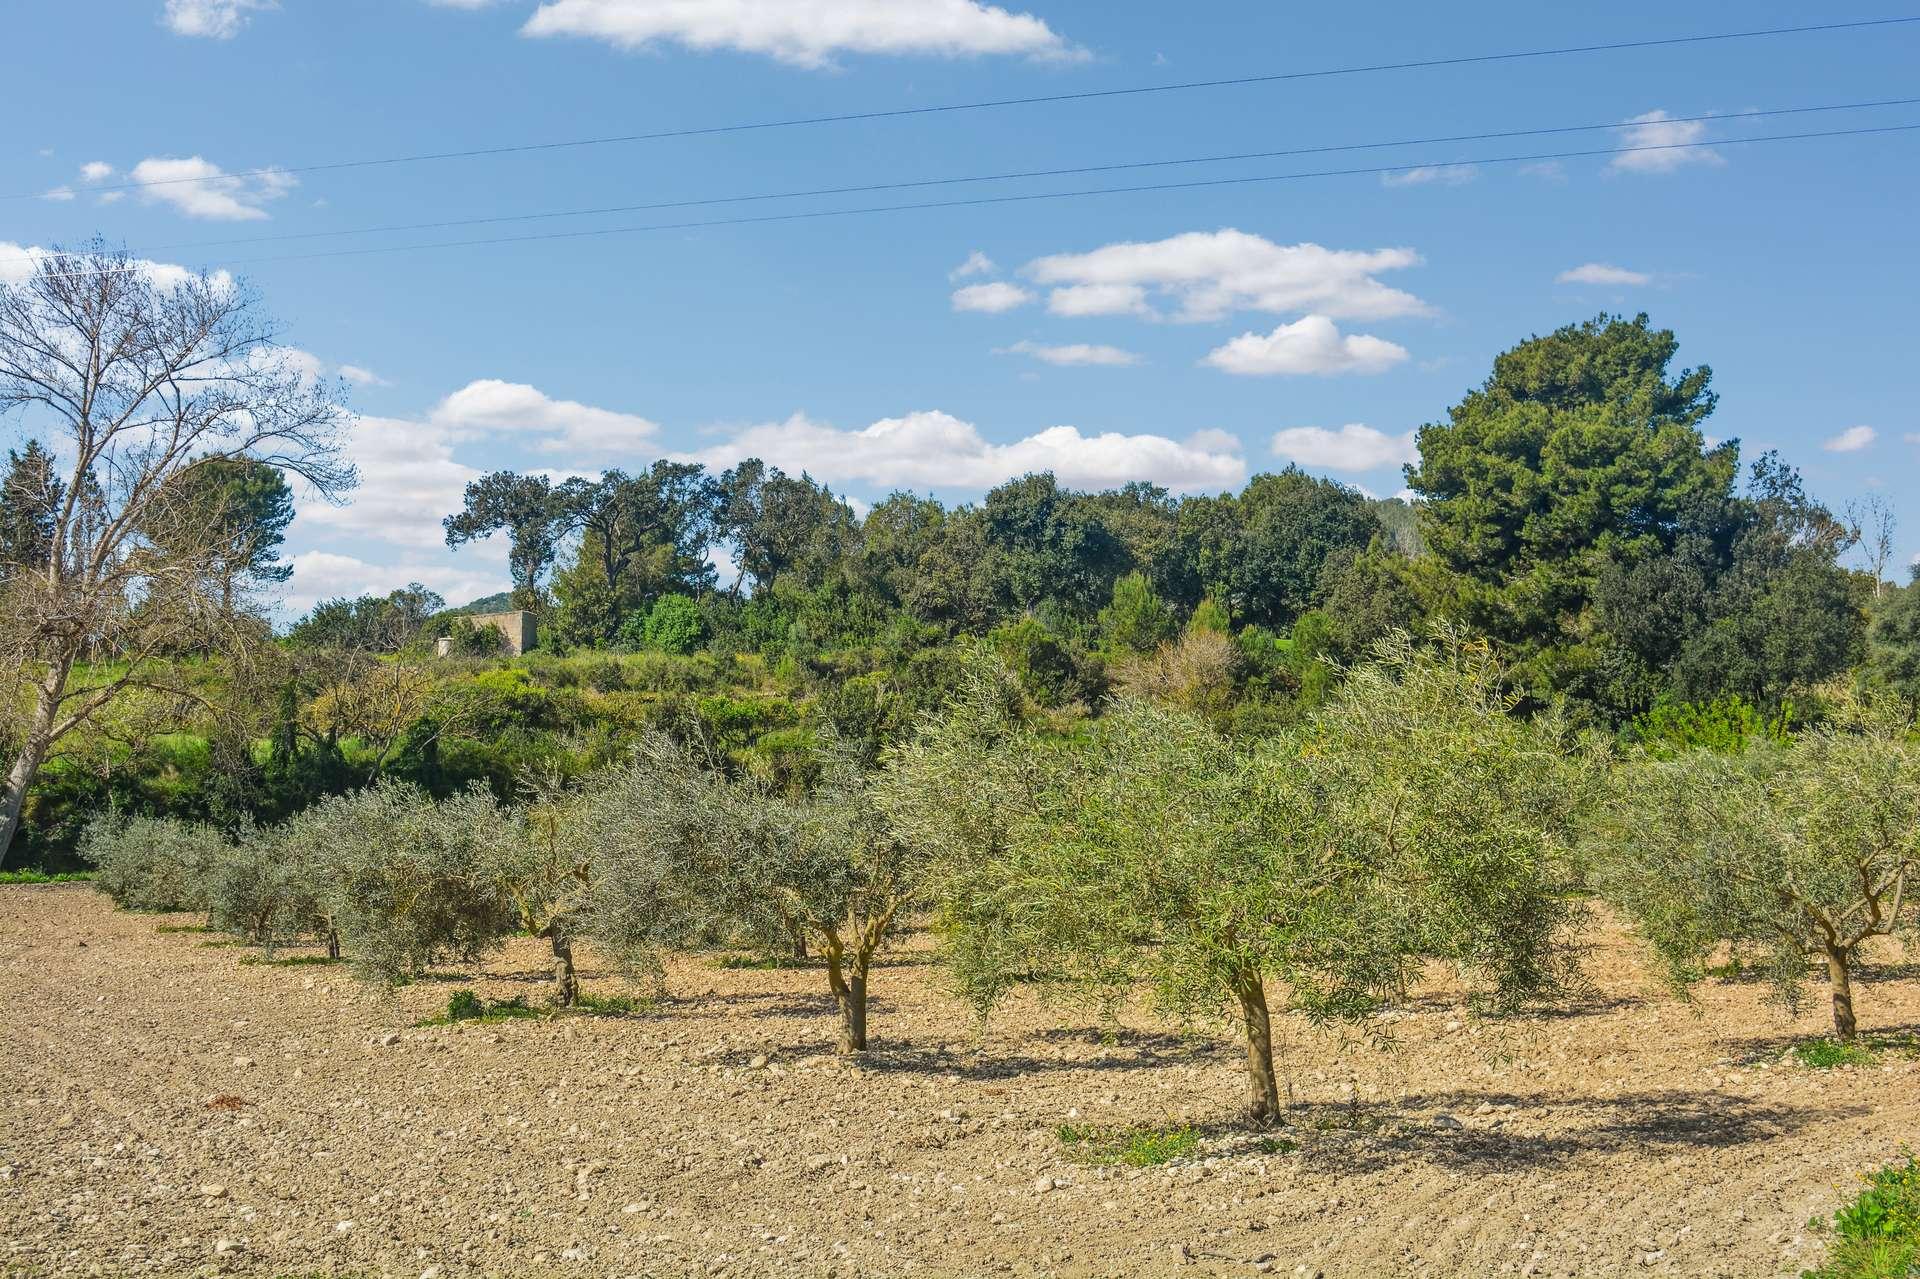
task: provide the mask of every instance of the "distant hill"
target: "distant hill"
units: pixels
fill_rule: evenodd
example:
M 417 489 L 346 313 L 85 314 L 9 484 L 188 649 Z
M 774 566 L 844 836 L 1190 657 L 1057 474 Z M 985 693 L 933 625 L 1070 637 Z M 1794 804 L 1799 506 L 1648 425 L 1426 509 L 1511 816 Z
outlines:
M 465 605 L 447 610 L 447 612 L 461 614 L 481 614 L 508 611 L 512 606 L 510 592 L 500 592 L 473 601 Z

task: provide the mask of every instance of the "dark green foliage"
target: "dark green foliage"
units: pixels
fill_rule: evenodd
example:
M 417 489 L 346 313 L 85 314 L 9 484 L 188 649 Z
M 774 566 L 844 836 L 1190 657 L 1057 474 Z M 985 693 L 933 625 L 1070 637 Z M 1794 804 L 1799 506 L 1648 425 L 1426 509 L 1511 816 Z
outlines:
M 1920 567 L 1916 567 L 1914 584 L 1889 590 L 1873 609 L 1869 638 L 1868 675 L 1873 681 L 1907 700 L 1913 706 L 1920 710 Z
M 372 653 L 395 653 L 417 639 L 430 618 L 445 608 L 445 600 L 417 582 L 383 596 L 364 596 L 354 599 L 339 598 L 323 601 L 289 630 L 288 643 L 298 648 L 313 649 L 329 648 Z
M 678 593 L 660 596 L 647 615 L 641 637 L 643 645 L 648 649 L 675 655 L 685 655 L 693 652 L 704 638 L 705 629 L 699 608 L 692 598 Z
M 1179 510 L 1179 533 L 1189 602 L 1207 595 L 1223 605 L 1235 620 L 1279 629 L 1291 626 L 1297 615 L 1324 602 L 1331 588 L 1328 564 L 1348 562 L 1384 531 L 1368 500 L 1351 488 L 1289 467 L 1283 473 L 1257 475 L 1239 495 L 1188 499 Z
M 1726 754 L 1738 753 L 1759 740 L 1786 741 L 1788 722 L 1787 710 L 1768 718 L 1736 693 L 1703 703 L 1662 700 L 1627 726 L 1622 735 L 1629 742 L 1640 746 L 1655 758 L 1670 759 L 1690 750 L 1703 749 Z
M 36 440 L 29 440 L 22 451 L 8 450 L 8 469 L 0 484 L 0 582 L 16 569 L 44 566 L 51 547 L 57 511 L 65 490 L 50 452 Z
M 1098 630 L 1105 644 L 1116 651 L 1138 653 L 1149 652 L 1173 638 L 1178 633 L 1178 624 L 1170 607 L 1155 591 L 1145 575 L 1137 572 L 1122 577 L 1115 583 L 1111 602 L 1098 616 Z

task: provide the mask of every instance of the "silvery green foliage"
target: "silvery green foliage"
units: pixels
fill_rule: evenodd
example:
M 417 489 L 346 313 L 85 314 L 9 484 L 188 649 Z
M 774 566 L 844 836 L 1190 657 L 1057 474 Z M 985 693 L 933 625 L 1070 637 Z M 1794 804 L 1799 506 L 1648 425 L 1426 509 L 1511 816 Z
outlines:
M 1181 1017 L 1227 1008 L 1264 979 L 1279 983 L 1285 1004 L 1318 1019 L 1356 1019 L 1401 992 L 1426 960 L 1451 961 L 1490 1006 L 1505 1007 L 1558 990 L 1573 977 L 1566 884 L 1584 764 L 1554 725 L 1516 718 L 1486 651 L 1446 636 L 1433 647 L 1392 639 L 1299 732 L 1248 745 L 1224 739 L 1200 718 L 1134 698 L 1117 699 L 1083 747 L 1066 747 L 1020 729 L 987 677 L 976 678 L 951 715 L 902 754 L 901 768 L 919 794 L 893 802 L 895 817 L 920 840 L 945 844 L 952 862 L 941 888 L 941 919 L 962 989 L 984 1010 L 1023 979 L 1112 999 L 1144 981 L 1160 1008 Z
M 83 834 L 79 848 L 80 856 L 96 868 L 95 886 L 123 909 L 146 911 L 199 911 L 209 909 L 209 874 L 228 849 L 228 843 L 217 830 L 174 820 L 106 813 L 94 818 Z
M 384 781 L 368 789 L 322 802 L 290 820 L 282 838 L 302 863 L 312 866 L 321 884 L 316 896 L 335 922 L 349 958 L 363 976 L 392 983 L 403 980 L 444 959 L 471 960 L 505 938 L 513 929 L 514 917 L 504 891 L 486 869 L 505 845 L 524 839 L 518 815 L 477 789 L 437 803 L 411 786 Z
M 560 812 L 555 836 L 568 856 L 593 867 L 592 885 L 574 914 L 581 934 L 601 943 L 635 967 L 657 974 L 662 950 L 687 943 L 727 915 L 728 869 L 743 834 L 723 780 L 708 771 L 668 739 L 653 736 L 642 743 L 631 762 L 596 773 Z
M 264 944 L 270 952 L 275 944 L 306 936 L 326 936 L 333 929 L 333 885 L 318 849 L 303 841 L 290 838 L 288 828 L 264 830 L 249 829 L 216 860 L 207 877 L 208 910 L 212 925 Z
M 1796 1007 L 1804 992 L 1810 954 L 1849 967 L 1868 937 L 1913 935 L 1920 922 L 1920 895 L 1912 890 L 1920 869 L 1920 747 L 1908 708 L 1890 699 L 1842 709 L 1835 722 L 1804 733 L 1785 746 L 1762 741 L 1735 755 L 1696 750 L 1670 761 L 1636 760 L 1619 770 L 1596 877 L 1605 896 L 1623 909 L 1662 960 L 1672 983 L 1682 991 L 1701 978 L 1715 949 L 1726 944 L 1739 964 L 1764 974 L 1783 1003 Z

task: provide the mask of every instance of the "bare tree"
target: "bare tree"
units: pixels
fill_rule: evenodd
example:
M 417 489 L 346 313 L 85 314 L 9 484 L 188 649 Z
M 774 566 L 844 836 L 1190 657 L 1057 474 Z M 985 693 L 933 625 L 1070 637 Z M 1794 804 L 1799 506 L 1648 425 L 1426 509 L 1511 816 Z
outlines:
M 1884 496 L 1875 494 L 1849 503 L 1846 512 L 1846 522 L 1855 540 L 1865 549 L 1874 581 L 1874 599 L 1883 598 L 1888 585 L 1888 569 L 1893 557 L 1894 539 L 1897 522 L 1892 506 Z
M 198 275 L 141 262 L 96 241 L 78 250 L 43 253 L 26 279 L 0 285 L 0 412 L 49 445 L 65 475 L 43 557 L 0 568 L 0 668 L 20 682 L 26 720 L 10 738 L 13 758 L 0 791 L 0 856 L 12 842 L 27 791 L 55 745 L 130 688 L 165 687 L 169 659 L 196 653 L 243 654 L 266 637 L 266 627 L 245 605 L 253 556 L 235 555 L 225 511 L 204 502 L 203 471 L 240 462 L 261 463 L 299 477 L 324 497 L 349 489 L 355 476 L 338 451 L 344 417 L 335 388 L 318 382 L 262 315 L 256 295 L 223 273 Z

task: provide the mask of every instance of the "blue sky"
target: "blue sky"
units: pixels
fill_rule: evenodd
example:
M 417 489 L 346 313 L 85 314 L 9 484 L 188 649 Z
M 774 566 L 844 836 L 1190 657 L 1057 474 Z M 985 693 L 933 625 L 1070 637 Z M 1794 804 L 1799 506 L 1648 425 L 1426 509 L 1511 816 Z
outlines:
M 1680 335 L 1684 364 L 1711 363 L 1722 400 L 1709 434 L 1783 452 L 1833 506 L 1878 492 L 1899 511 L 1898 562 L 1920 555 L 1920 413 L 1912 382 L 1920 132 L 1742 145 L 1752 135 L 1920 122 L 1920 106 L 1683 124 L 1678 118 L 1919 96 L 1920 24 L 382 166 L 224 177 L 238 172 L 754 121 L 1860 18 L 1800 5 L 1304 5 L 832 0 L 106 0 L 15 7 L 15 50 L 86 48 L 83 82 L 71 57 L 16 56 L 8 66 L 8 115 L 0 247 L 73 243 L 98 232 L 153 260 L 244 272 L 318 370 L 349 378 L 363 488 L 349 507 L 304 503 L 289 540 L 297 565 L 289 606 L 421 580 L 459 602 L 505 584 L 500 546 L 445 550 L 437 528 L 470 477 L 497 466 L 571 473 L 683 454 L 722 464 L 752 452 L 867 501 L 902 486 L 961 501 L 1018 472 L 1050 466 L 1078 486 L 1151 479 L 1181 490 L 1219 490 L 1291 460 L 1380 494 L 1398 491 L 1408 431 L 1442 414 L 1516 340 L 1604 310 L 1645 311 Z M 1616 131 L 453 229 L 287 239 L 375 226 L 1588 123 Z M 1373 164 L 1430 166 L 1418 171 L 451 248 L 309 256 L 457 239 Z M 1715 143 L 1693 150 L 1439 169 L 1439 162 L 1673 141 Z

